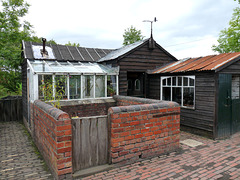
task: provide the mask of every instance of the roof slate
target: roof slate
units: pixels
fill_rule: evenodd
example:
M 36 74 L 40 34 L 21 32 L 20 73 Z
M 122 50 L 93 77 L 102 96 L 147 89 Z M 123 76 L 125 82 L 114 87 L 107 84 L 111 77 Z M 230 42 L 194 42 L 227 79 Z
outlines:
M 46 47 L 52 48 L 54 56 L 55 57 L 54 60 L 67 61 L 73 61 L 92 62 L 96 62 L 100 59 L 107 55 L 109 53 L 115 49 L 108 49 L 92 48 L 78 47 L 62 45 L 48 44 L 46 44 Z M 36 59 L 34 60 L 40 59 L 36 57 L 36 54 L 34 57 L 33 48 L 31 47 L 36 46 L 42 46 L 42 43 L 28 42 L 23 41 L 23 44 L 24 58 L 33 60 Z M 53 60 L 52 58 L 50 59 L 44 59 L 47 60 Z
M 153 70 L 150 74 L 171 73 L 187 72 L 194 71 L 217 71 L 221 69 L 221 68 L 229 63 L 235 62 L 235 61 L 240 59 L 240 52 L 235 52 L 237 53 L 227 53 L 216 55 L 211 55 L 203 57 L 193 58 L 184 59 L 177 62 L 172 63 L 166 66 Z

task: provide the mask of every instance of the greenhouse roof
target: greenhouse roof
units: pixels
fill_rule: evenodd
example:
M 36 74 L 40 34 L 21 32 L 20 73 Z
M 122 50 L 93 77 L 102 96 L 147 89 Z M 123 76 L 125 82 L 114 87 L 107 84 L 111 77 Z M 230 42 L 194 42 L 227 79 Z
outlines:
M 66 62 L 60 61 L 55 61 L 49 60 L 51 61 L 43 60 L 28 60 L 28 64 L 34 73 L 43 74 L 56 73 L 60 73 L 79 74 L 118 74 L 119 70 L 118 67 L 111 67 L 104 65 L 96 63 L 84 62 L 74 62 L 64 61 Z

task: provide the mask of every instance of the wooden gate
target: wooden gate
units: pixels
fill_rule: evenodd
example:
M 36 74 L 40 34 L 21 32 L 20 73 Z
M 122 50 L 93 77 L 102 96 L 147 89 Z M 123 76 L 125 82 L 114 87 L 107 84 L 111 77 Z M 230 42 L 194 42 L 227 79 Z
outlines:
M 73 172 L 95 166 L 100 165 L 107 164 L 108 162 L 108 141 L 109 143 L 108 136 L 108 120 L 107 116 L 96 116 L 94 117 L 85 117 L 76 119 L 72 119 L 72 124 L 73 138 L 72 143 L 73 141 L 73 157 L 72 161 L 73 165 Z

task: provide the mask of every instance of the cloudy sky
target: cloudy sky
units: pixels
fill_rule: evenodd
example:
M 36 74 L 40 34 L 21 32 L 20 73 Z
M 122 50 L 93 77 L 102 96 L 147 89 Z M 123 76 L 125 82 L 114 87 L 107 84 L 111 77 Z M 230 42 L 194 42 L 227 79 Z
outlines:
M 233 0 L 117 0 L 26 0 L 31 6 L 28 14 L 26 18 L 33 26 L 37 36 L 55 40 L 58 44 L 65 44 L 69 41 L 73 43 L 78 43 L 84 47 L 107 48 L 119 48 L 122 46 L 124 30 L 130 27 L 131 25 L 142 31 L 142 33 L 146 38 L 150 37 L 150 24 L 142 20 L 153 20 L 155 16 L 158 21 L 153 24 L 153 36 L 157 43 L 159 44 L 177 58 L 195 57 L 208 55 L 216 53 L 211 50 L 211 45 L 216 44 L 220 30 L 228 27 L 228 23 L 231 18 L 234 8 L 239 5 Z

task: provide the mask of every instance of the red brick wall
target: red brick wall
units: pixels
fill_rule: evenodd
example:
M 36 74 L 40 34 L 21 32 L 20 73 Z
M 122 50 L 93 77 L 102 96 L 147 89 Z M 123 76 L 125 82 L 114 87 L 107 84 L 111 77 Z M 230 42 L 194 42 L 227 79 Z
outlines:
M 139 105 L 124 106 L 114 107 L 110 108 L 108 112 L 111 123 L 110 157 L 113 163 L 124 163 L 133 162 L 141 158 L 145 158 L 155 156 L 169 152 L 173 151 L 179 148 L 180 130 L 180 108 L 178 104 L 173 102 L 161 101 L 146 99 L 129 97 L 119 96 L 115 96 L 114 98 L 120 105 L 124 100 L 125 105 L 134 103 Z M 149 104 L 142 104 L 147 102 Z
M 61 105 L 61 110 L 68 113 L 70 117 L 76 117 L 76 116 L 80 117 L 99 116 L 103 115 L 107 115 L 108 111 L 109 108 L 115 106 L 116 106 L 116 102 L 112 99 L 101 99 L 103 100 L 98 99 L 94 100 L 82 100 L 74 101 L 62 102 Z
M 71 120 L 68 114 L 43 102 L 36 100 L 32 106 L 32 114 L 33 112 L 32 121 L 33 123 L 32 132 L 35 142 L 44 158 L 51 170 L 53 174 L 56 179 L 71 179 L 72 175 L 72 131 Z

